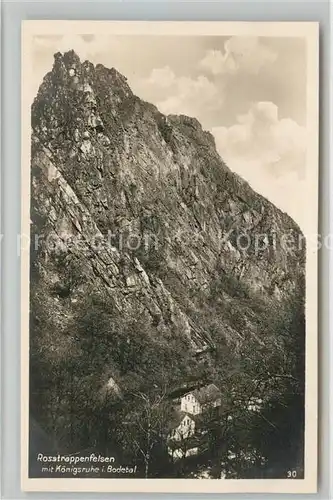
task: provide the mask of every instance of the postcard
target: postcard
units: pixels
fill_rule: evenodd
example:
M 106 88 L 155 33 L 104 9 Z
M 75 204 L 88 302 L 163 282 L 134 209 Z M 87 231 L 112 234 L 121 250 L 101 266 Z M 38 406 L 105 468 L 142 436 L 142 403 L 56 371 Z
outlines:
M 26 491 L 260 493 L 308 493 L 317 491 L 317 251 L 325 243 L 318 234 L 318 53 L 319 23 L 285 22 L 178 22 L 60 21 L 24 21 L 22 27 L 22 226 L 20 240 L 22 271 L 22 489 Z

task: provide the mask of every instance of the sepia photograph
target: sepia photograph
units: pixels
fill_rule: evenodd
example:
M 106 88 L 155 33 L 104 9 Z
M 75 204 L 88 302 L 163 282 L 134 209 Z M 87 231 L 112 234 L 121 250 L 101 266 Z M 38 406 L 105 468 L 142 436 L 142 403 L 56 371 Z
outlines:
M 22 29 L 22 232 L 20 236 L 22 277 L 22 488 L 31 491 L 316 492 L 317 474 L 317 251 L 323 243 L 318 234 L 318 23 L 289 23 L 24 21 Z

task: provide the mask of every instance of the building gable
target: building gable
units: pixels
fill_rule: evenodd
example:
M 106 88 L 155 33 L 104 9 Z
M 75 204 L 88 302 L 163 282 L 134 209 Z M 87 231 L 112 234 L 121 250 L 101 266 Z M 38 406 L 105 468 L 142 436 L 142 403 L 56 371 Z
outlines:
M 195 420 L 192 418 L 187 414 L 185 414 L 181 419 L 179 423 L 175 425 L 171 429 L 169 433 L 169 437 L 173 440 L 179 441 L 190 437 L 194 434 L 196 425 Z
M 221 393 L 220 391 L 215 384 L 209 384 L 209 385 L 193 391 L 193 395 L 201 405 L 207 405 L 221 402 Z
M 186 394 L 181 398 L 181 411 L 183 411 L 194 415 L 197 414 L 201 413 L 201 406 L 199 402 L 193 393 L 194 392 L 190 392 Z

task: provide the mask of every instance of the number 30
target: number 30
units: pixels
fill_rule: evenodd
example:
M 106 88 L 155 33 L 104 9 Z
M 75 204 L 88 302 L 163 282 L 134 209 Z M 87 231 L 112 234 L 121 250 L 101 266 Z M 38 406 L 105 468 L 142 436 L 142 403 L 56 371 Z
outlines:
M 295 470 L 288 470 L 287 475 L 288 478 L 296 478 L 297 474 L 297 471 Z

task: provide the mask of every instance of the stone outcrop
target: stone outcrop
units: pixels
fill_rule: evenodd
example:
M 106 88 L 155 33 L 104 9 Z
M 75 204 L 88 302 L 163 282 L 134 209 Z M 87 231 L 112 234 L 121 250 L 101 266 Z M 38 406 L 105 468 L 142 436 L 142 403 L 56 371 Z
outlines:
M 145 318 L 161 342 L 169 342 L 172 330 L 193 354 L 214 348 L 221 338 L 234 350 L 240 346 L 244 338 L 265 343 L 265 336 L 249 304 L 256 299 L 276 308 L 294 294 L 304 274 L 305 253 L 302 234 L 293 220 L 256 192 L 228 168 L 217 152 L 213 136 L 204 130 L 196 119 L 184 116 L 163 116 L 157 108 L 134 95 L 125 78 L 114 69 L 81 61 L 74 51 L 56 54 L 52 71 L 45 76 L 32 106 L 31 209 L 32 227 L 31 272 L 32 290 L 43 290 L 43 307 L 51 313 L 44 321 L 42 330 L 47 338 L 49 329 L 57 332 L 57 337 L 43 341 L 43 356 L 46 361 L 55 357 L 62 360 L 80 350 L 80 340 L 68 335 L 67 328 L 88 295 L 104 293 L 123 317 Z M 206 321 L 214 314 L 214 307 L 232 307 L 241 326 L 226 316 L 220 320 L 213 336 Z M 114 380 L 111 366 L 109 389 L 123 390 L 121 379 Z M 293 243 L 287 247 L 280 238 L 286 235 Z

